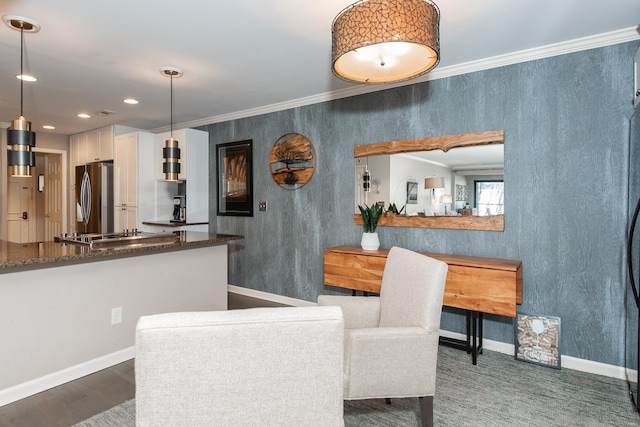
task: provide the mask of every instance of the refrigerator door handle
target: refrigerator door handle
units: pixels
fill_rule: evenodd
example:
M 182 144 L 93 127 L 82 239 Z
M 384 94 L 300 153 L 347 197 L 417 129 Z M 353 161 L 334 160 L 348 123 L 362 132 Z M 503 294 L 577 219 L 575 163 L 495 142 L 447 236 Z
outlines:
M 89 174 L 85 171 L 83 175 L 81 189 L 81 204 L 83 219 L 84 224 L 87 225 L 91 214 L 91 184 Z
M 85 178 L 86 172 L 84 172 L 81 181 L 81 185 L 79 193 L 79 204 L 80 216 L 79 221 L 80 221 L 84 222 L 85 218 L 85 209 L 84 207 L 86 203 L 85 202 L 85 189 L 86 185 Z

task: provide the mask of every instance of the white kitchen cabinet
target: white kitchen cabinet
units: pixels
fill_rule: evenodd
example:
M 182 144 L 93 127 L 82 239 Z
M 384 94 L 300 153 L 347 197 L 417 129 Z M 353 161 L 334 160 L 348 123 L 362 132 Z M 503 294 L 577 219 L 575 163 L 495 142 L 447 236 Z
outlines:
M 114 150 L 114 202 L 115 206 L 137 206 L 138 178 L 137 174 L 138 164 L 138 133 L 130 133 L 115 137 Z
M 97 130 L 98 134 L 98 142 L 97 161 L 109 160 L 114 158 L 114 126 L 106 126 Z
M 87 136 L 84 133 L 80 134 L 70 135 L 70 165 L 72 169 L 76 166 L 85 163 L 86 153 L 85 154 L 86 145 L 85 140 Z M 69 174 L 71 175 L 76 176 L 73 174 Z
M 70 136 L 71 162 L 72 167 L 92 162 L 113 160 L 114 156 L 114 140 L 115 136 L 126 133 L 136 131 L 137 129 L 129 127 L 117 125 L 110 125 L 104 127 L 76 134 Z
M 138 221 L 138 211 L 137 207 L 133 206 L 115 206 L 114 225 L 114 232 L 120 232 L 124 230 L 131 230 L 139 228 Z
M 98 129 L 85 132 L 85 137 L 84 141 L 85 145 L 85 163 L 92 162 L 100 160 L 99 155 L 99 144 L 100 142 Z M 113 153 L 109 158 L 101 159 L 104 160 L 113 160 Z
M 149 163 L 149 157 L 148 153 L 153 151 L 155 135 L 145 132 L 134 132 L 115 136 L 114 143 L 114 216 L 115 222 L 114 227 L 116 231 L 139 228 L 138 207 L 153 204 L 153 198 L 145 197 L 139 198 L 141 181 L 143 190 L 148 193 L 148 184 L 150 176 L 145 167 L 140 167 L 142 163 Z

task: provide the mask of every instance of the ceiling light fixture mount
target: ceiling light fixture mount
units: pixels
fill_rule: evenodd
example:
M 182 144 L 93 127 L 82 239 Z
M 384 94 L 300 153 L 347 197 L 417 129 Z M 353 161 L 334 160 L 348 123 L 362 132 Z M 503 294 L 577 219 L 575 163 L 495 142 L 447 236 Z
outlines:
M 440 55 L 439 38 L 439 21 L 440 13 L 436 4 L 428 0 L 360 0 L 344 9 L 334 20 L 332 26 L 332 68 L 335 75 L 346 81 L 371 84 L 399 82 L 425 74 L 438 64 Z
M 23 86 L 24 78 L 20 78 L 20 116 L 16 119 L 12 120 L 7 132 L 7 143 L 9 147 L 7 161 L 10 170 L 11 176 L 20 177 L 31 177 L 31 167 L 35 167 L 35 153 L 31 150 L 36 144 L 36 137 L 35 132 L 31 131 L 31 123 L 24 116 L 23 110 L 24 90 Z M 19 76 L 25 76 L 23 71 L 24 63 L 24 32 L 37 33 L 40 29 L 40 25 L 35 21 L 15 15 L 3 15 L 3 20 L 8 27 L 20 32 L 20 72 Z
M 180 78 L 183 74 L 183 70 L 173 67 L 160 67 L 160 73 L 167 77 L 169 77 L 171 82 L 170 87 L 170 111 L 170 138 L 165 141 L 165 145 L 163 149 L 163 171 L 166 181 L 177 181 L 180 173 L 180 150 L 178 141 L 173 138 L 173 78 Z

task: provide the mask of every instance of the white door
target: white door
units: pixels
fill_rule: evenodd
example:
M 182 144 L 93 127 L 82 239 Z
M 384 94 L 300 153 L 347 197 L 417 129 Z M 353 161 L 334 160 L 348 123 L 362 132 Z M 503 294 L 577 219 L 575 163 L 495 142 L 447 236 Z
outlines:
M 45 203 L 45 228 L 44 241 L 51 241 L 62 233 L 62 179 L 61 156 L 56 154 L 45 155 L 44 193 Z
M 34 184 L 34 178 L 18 177 L 9 176 L 8 181 L 8 213 L 7 218 L 8 240 L 13 242 L 22 243 L 32 242 L 36 240 L 36 222 L 34 217 L 35 209 Z

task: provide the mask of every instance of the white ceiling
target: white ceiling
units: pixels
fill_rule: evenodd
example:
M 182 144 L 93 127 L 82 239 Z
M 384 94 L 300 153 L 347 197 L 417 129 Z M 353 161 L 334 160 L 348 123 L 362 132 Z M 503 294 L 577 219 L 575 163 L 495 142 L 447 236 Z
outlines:
M 163 65 L 184 69 L 184 76 L 174 80 L 174 125 L 197 125 L 385 88 L 389 86 L 360 86 L 344 82 L 331 74 L 331 23 L 334 17 L 354 0 L 183 0 L 179 2 L 162 0 L 112 0 L 99 2 L 80 0 L 0 0 L 0 15 L 19 15 L 38 22 L 42 28 L 37 34 L 25 34 L 25 69 L 38 78 L 36 83 L 25 83 L 24 112 L 36 132 L 70 134 L 116 123 L 152 130 L 168 129 L 170 118 L 170 81 L 158 71 Z M 639 38 L 636 28 L 640 22 L 640 0 L 436 0 L 441 12 L 441 61 L 434 71 L 417 82 L 484 67 L 501 65 L 546 55 Z M 0 122 L 6 123 L 20 115 L 20 83 L 15 77 L 20 71 L 20 34 L 0 23 Z M 76 117 L 79 112 L 93 113 L 111 109 L 115 114 L 83 120 Z M 121 101 L 131 96 L 141 101 L 135 107 Z M 43 124 L 56 125 L 56 131 L 43 131 Z

